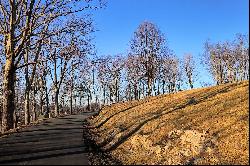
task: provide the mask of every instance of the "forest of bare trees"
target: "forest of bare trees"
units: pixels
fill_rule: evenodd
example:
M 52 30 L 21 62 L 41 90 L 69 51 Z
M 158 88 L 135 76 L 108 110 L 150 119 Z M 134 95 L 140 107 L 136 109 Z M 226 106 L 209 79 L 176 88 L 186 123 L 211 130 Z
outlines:
M 0 1 L 0 94 L 1 130 L 5 132 L 16 127 L 21 124 L 27 125 L 37 120 L 38 116 L 51 117 L 56 117 L 62 114 L 72 114 L 78 111 L 98 109 L 102 105 L 131 100 L 137 100 L 150 96 L 176 92 L 182 90 L 185 83 L 192 89 L 197 78 L 198 72 L 195 65 L 201 62 L 197 57 L 191 54 L 181 55 L 175 55 L 174 51 L 169 48 L 164 35 L 156 25 L 150 22 L 142 22 L 135 31 L 130 43 L 128 54 L 99 56 L 95 55 L 95 48 L 92 41 L 95 30 L 91 16 L 85 13 L 86 10 L 94 10 L 104 6 L 103 1 L 87 0 L 74 1 L 68 0 L 63 1 L 55 0 L 34 1 L 14 0 L 10 1 Z M 217 43 L 206 42 L 202 62 L 207 68 L 213 77 L 217 84 L 232 82 L 249 79 L 248 37 L 238 33 L 235 40 L 231 42 Z
M 24 112 L 24 122 L 27 126 L 30 122 L 32 116 L 32 121 L 36 121 L 38 106 L 43 113 L 43 104 L 46 103 L 46 114 L 50 113 L 51 100 L 54 104 L 54 115 L 58 117 L 59 111 L 59 94 L 63 85 L 70 80 L 73 84 L 72 78 L 67 75 L 73 75 L 81 64 L 84 58 L 93 52 L 93 47 L 91 44 L 91 35 L 94 31 L 92 18 L 83 11 L 96 9 L 103 6 L 102 1 L 88 0 L 75 1 L 67 0 L 63 1 L 57 0 L 50 0 L 40 1 L 30 0 L 26 1 L 20 0 L 11 0 L 9 1 L 0 1 L 0 39 L 1 61 L 1 81 L 2 85 L 1 106 L 2 132 L 14 128 L 17 121 L 17 114 Z M 40 106 L 38 103 L 38 96 L 40 96 Z M 52 95 L 52 99 L 48 98 Z M 51 83 L 49 86 L 49 79 Z

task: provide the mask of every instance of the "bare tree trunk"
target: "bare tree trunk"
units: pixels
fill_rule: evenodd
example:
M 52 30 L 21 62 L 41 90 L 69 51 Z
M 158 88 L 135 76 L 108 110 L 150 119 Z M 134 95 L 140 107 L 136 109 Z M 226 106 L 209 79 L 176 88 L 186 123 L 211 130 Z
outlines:
M 129 99 L 128 99 L 130 102 L 131 98 L 131 86 L 129 82 L 128 88 L 129 94 L 128 95 Z
M 141 86 L 141 83 L 139 81 L 139 85 L 138 90 L 139 88 L 138 93 L 138 99 L 142 98 L 141 97 L 141 88 L 140 90 Z
M 142 83 L 143 89 L 142 87 L 143 99 L 145 96 L 145 87 L 144 83 Z
M 19 100 L 18 96 L 19 97 L 18 95 L 14 95 L 16 96 L 16 102 L 15 100 L 16 105 L 15 110 L 13 115 L 14 121 L 14 125 L 13 123 L 14 126 L 12 127 L 17 128 L 17 125 L 18 121 L 16 111 L 19 107 L 18 106 Z M 19 82 L 15 82 L 15 86 L 16 88 L 16 84 Z M 16 91 L 15 94 L 19 94 L 18 93 L 18 91 Z M 18 85 L 18 87 L 19 87 L 19 86 Z
M 222 68 L 222 63 L 220 59 L 219 70 L 220 74 L 219 72 L 219 77 L 220 81 L 219 79 L 219 84 L 222 84 L 224 82 L 223 75 L 223 68 L 222 70 L 223 66 Z
M 157 95 L 160 95 L 160 81 L 158 81 L 157 90 Z
M 25 69 L 25 125 L 28 125 L 30 122 L 30 117 L 29 106 L 30 102 L 29 104 L 30 98 L 29 99 L 30 95 L 30 82 L 29 77 L 28 66 L 26 66 Z M 26 52 L 24 56 L 24 59 L 25 63 L 28 63 L 28 52 L 26 49 Z
M 18 124 L 16 112 L 15 110 L 13 114 L 14 121 L 13 126 L 14 124 L 13 128 L 17 128 L 17 122 Z
M 72 88 L 71 86 L 70 95 L 70 114 L 72 114 L 73 110 L 73 99 Z
M 134 96 L 136 101 L 138 98 L 138 92 L 137 85 L 138 84 L 134 83 Z
M 82 96 L 80 96 L 80 107 L 82 107 Z
M 112 97 L 113 96 L 111 87 L 109 87 L 109 93 L 110 91 L 109 96 L 110 103 L 112 103 L 113 102 Z
M 88 111 L 90 111 L 90 97 L 88 93 L 88 107 L 87 105 Z
M 32 114 L 33 116 L 32 115 L 33 119 L 32 121 L 35 122 L 37 119 L 36 106 L 36 102 L 34 100 L 33 107 L 32 113 L 34 114 Z
M 70 84 L 71 82 L 70 87 L 70 114 L 72 114 L 73 110 L 73 95 L 74 81 L 74 74 L 73 61 L 71 61 L 71 73 Z
M 117 93 L 118 101 L 119 103 L 120 100 L 120 96 L 119 89 Z
M 45 117 L 48 117 L 50 112 L 49 107 L 49 101 L 48 90 L 46 85 L 46 81 L 45 83 L 45 92 L 46 98 L 45 96 L 46 100 L 46 108 Z
M 173 92 L 176 92 L 176 83 L 173 83 Z
M 11 11 L 9 19 L 10 19 L 9 23 L 10 25 L 9 29 L 9 33 L 7 37 L 6 48 L 6 59 L 4 71 L 3 88 L 3 100 L 2 121 L 2 132 L 5 132 L 14 127 L 13 124 L 13 116 L 15 108 L 15 101 L 14 103 L 15 97 L 15 87 L 14 89 L 15 83 L 14 85 L 15 79 L 14 81 L 15 75 L 15 64 L 14 66 L 15 58 L 15 25 L 14 25 L 16 21 L 16 5 L 14 0 L 11 5 Z
M 58 117 L 59 113 L 59 100 L 58 102 L 59 98 L 58 99 L 59 95 L 59 89 L 56 89 L 55 94 L 55 116 Z
M 42 89 L 40 96 L 40 115 L 43 115 L 44 114 L 43 103 L 44 105 L 43 96 L 43 91 Z
M 30 119 L 29 106 L 30 102 L 29 104 L 29 94 L 30 90 L 29 92 L 27 85 L 25 91 L 25 125 L 28 125 L 30 123 Z
M 43 84 L 42 88 L 43 87 L 42 90 L 45 94 L 45 103 L 43 104 L 46 104 L 46 109 L 45 111 L 43 107 L 43 113 L 45 114 L 43 114 L 45 118 L 49 117 L 49 99 L 48 94 L 47 83 L 46 79 L 47 71 L 46 72 L 47 67 L 47 63 L 46 61 L 43 69 L 42 82 L 42 86 Z
M 36 107 L 36 99 L 35 98 L 36 94 L 36 90 L 34 86 L 33 95 L 33 108 L 32 113 L 33 117 L 32 115 L 33 119 L 32 120 L 33 122 L 37 120 Z
M 147 88 L 148 91 L 147 96 L 151 96 L 152 92 L 152 82 L 150 77 L 148 77 L 148 90 Z
M 4 73 L 3 88 L 3 102 L 2 121 L 2 132 L 5 132 L 11 129 L 13 129 L 13 118 L 15 107 L 15 103 L 14 101 L 15 97 L 14 80 L 15 74 L 14 59 L 14 53 L 13 46 L 9 46 L 11 47 L 7 50 L 7 57 L 5 65 Z
M 77 106 L 77 99 L 78 98 L 74 97 L 75 103 L 75 110 Z
M 118 82 L 116 78 L 115 88 L 116 86 L 115 91 L 115 98 L 117 99 L 115 99 L 117 103 L 118 101 Z
M 104 86 L 103 91 L 104 103 L 105 106 L 105 96 L 106 98 L 105 93 L 105 88 Z
M 193 83 L 190 77 L 189 82 L 190 88 L 193 89 Z
M 163 79 L 162 86 L 162 91 L 164 95 L 165 93 L 165 81 Z

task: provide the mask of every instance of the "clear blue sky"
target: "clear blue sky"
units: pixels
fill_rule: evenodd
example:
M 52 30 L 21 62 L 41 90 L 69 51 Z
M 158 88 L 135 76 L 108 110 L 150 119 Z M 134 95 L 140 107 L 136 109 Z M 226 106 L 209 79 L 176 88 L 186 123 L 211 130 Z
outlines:
M 107 7 L 104 9 L 98 10 L 94 12 L 94 18 L 96 26 L 100 31 L 95 33 L 95 42 L 98 55 L 114 55 L 120 53 L 126 53 L 129 48 L 129 42 L 132 37 L 135 30 L 143 21 L 150 21 L 156 24 L 164 34 L 167 39 L 169 47 L 175 52 L 177 56 L 181 58 L 184 53 L 191 53 L 197 58 L 203 51 L 203 44 L 208 38 L 215 42 L 216 41 L 232 40 L 237 32 L 238 33 L 249 34 L 249 0 L 107 0 Z M 195 86 L 199 87 L 199 81 L 209 81 L 210 78 L 205 70 L 201 65 L 197 65 L 200 73 L 199 78 Z

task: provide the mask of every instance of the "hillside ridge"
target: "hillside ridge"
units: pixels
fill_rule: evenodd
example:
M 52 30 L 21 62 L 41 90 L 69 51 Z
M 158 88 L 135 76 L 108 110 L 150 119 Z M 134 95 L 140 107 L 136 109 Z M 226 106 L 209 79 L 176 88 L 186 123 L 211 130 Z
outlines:
M 87 138 L 95 143 L 102 151 L 107 152 L 114 158 L 123 164 L 220 164 L 245 164 L 249 163 L 249 148 L 248 144 L 249 138 L 249 111 L 249 81 L 243 81 L 242 82 L 189 90 L 176 93 L 168 94 L 146 98 L 141 100 L 114 104 L 110 106 L 103 107 L 99 114 L 88 119 L 84 124 L 88 126 Z

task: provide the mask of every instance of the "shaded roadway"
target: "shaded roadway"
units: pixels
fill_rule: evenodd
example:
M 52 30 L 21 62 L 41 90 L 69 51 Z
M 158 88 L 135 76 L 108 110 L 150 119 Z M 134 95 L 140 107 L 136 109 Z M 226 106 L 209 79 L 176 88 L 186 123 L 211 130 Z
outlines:
M 40 123 L 40 124 L 22 129 L 22 131 L 7 136 L 0 139 L 0 164 L 31 165 L 88 165 L 87 150 L 83 140 L 83 129 L 82 124 L 83 120 L 94 113 L 84 113 L 81 115 L 71 115 L 63 117 L 48 119 Z

